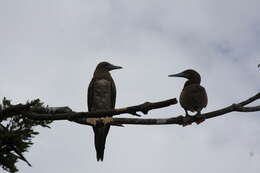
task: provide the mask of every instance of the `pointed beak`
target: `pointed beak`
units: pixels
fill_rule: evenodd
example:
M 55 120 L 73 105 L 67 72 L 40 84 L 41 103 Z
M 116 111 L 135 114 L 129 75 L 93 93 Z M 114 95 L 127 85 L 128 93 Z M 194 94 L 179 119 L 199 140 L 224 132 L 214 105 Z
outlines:
M 187 78 L 188 77 L 186 73 L 182 72 L 180 73 L 168 75 L 168 77 L 180 77 Z
M 116 66 L 112 64 L 110 64 L 108 68 L 109 68 L 109 71 L 118 69 L 122 69 L 122 67 L 120 66 Z

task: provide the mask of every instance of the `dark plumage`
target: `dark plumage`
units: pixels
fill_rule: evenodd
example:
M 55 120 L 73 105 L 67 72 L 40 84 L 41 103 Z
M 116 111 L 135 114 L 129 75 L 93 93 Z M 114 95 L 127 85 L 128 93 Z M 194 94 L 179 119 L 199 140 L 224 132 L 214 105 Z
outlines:
M 98 111 L 114 109 L 115 108 L 116 96 L 116 87 L 112 77 L 109 72 L 110 71 L 116 69 L 120 69 L 123 67 L 116 66 L 111 64 L 107 62 L 102 62 L 97 65 L 93 77 L 89 85 L 88 90 L 88 109 L 90 112 L 93 111 Z M 95 144 L 97 161 L 101 160 L 102 161 L 103 161 L 105 145 L 107 135 L 109 131 L 110 125 L 106 125 L 104 122 L 104 125 L 100 125 L 96 126 L 94 123 L 93 127 L 95 138 Z
M 196 70 L 189 69 L 177 74 L 171 75 L 168 76 L 171 77 L 182 77 L 188 79 L 184 85 L 184 87 L 180 95 L 180 96 L 179 100 L 181 105 L 184 109 L 186 113 L 186 116 L 189 116 L 188 111 L 195 112 L 197 112 L 197 114 L 200 114 L 202 109 L 206 107 L 208 102 L 207 95 L 205 88 L 200 85 L 201 79 L 201 78 L 198 72 L 194 71 Z

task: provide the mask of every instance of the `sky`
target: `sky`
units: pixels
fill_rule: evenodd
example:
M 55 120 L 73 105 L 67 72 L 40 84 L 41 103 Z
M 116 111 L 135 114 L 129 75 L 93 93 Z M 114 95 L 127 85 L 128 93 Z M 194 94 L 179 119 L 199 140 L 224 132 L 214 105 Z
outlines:
M 190 1 L 166 0 L 162 1 L 150 0 L 94 0 L 55 0 L 0 0 L 0 82 L 0 96 L 9 98 L 16 104 L 39 98 L 50 106 L 68 106 L 75 111 L 87 111 L 87 88 L 97 64 L 103 60 L 123 67 L 123 69 L 111 72 L 117 87 L 117 108 L 140 104 L 147 101 L 153 102 L 178 97 L 186 80 L 178 78 L 167 78 L 168 75 L 192 68 L 201 73 L 202 85 L 207 89 L 209 104 L 202 112 L 209 112 L 244 100 L 258 93 L 260 72 L 256 65 L 260 63 L 260 27 L 259 0 L 204 0 Z M 104 162 L 96 162 L 92 128 L 67 121 L 57 121 L 52 124 L 51 129 L 37 128 L 41 133 L 34 139 L 35 143 L 25 155 L 34 167 L 29 167 L 23 162 L 17 163 L 21 173 L 54 173 L 119 172 L 148 172 L 153 173 L 162 172 L 167 173 L 174 172 L 189 173 L 193 172 L 208 173 L 226 172 L 231 173 L 258 173 L 260 169 L 260 119 L 258 113 L 233 113 L 210 119 L 199 125 L 194 124 L 185 128 L 177 125 L 147 126 L 130 125 L 125 127 L 112 127 L 107 138 Z M 162 118 L 173 117 L 184 114 L 183 108 L 178 104 L 151 112 L 143 118 Z M 132 117 L 129 115 L 122 115 L 119 117 Z

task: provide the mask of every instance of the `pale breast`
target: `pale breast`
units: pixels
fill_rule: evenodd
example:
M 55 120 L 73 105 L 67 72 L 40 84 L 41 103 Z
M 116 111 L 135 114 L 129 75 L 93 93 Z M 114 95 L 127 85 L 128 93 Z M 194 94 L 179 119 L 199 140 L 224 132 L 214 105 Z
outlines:
M 107 80 L 103 79 L 95 81 L 94 85 L 93 98 L 93 105 L 92 109 L 95 110 L 102 110 L 111 109 L 111 82 Z

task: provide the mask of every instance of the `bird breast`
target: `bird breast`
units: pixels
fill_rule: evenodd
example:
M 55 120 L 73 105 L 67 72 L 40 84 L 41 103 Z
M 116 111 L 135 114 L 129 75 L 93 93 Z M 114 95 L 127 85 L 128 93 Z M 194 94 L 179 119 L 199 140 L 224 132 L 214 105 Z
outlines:
M 109 80 L 101 79 L 102 80 L 98 80 L 93 84 L 95 85 L 94 89 L 93 98 L 94 106 L 94 110 L 102 110 L 111 109 L 112 105 L 111 104 L 111 82 Z
M 180 98 L 180 103 L 183 108 L 187 110 L 194 111 L 199 111 L 203 108 L 207 106 L 207 95 L 205 90 L 204 87 L 203 87 L 198 84 L 194 84 L 184 87 L 181 93 Z

